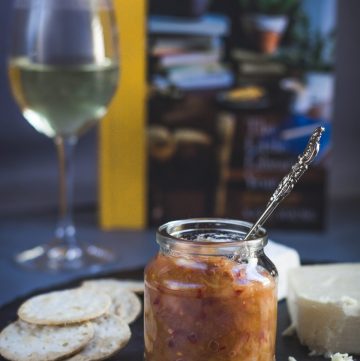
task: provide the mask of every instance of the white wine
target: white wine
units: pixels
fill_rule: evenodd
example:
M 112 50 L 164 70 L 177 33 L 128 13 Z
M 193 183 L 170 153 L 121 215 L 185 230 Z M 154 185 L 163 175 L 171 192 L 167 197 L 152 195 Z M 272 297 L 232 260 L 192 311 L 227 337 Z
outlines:
M 61 66 L 54 66 L 31 63 L 27 58 L 19 58 L 10 60 L 10 79 L 14 95 L 22 110 L 24 116 L 31 125 L 38 131 L 50 137 L 78 134 L 105 115 L 109 103 L 116 89 L 118 81 L 118 65 L 110 61 L 101 64 Z

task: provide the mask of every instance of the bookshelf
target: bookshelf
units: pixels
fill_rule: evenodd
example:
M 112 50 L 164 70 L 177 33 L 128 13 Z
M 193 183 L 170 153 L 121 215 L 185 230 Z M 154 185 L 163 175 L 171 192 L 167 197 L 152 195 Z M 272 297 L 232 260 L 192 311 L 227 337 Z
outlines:
M 151 0 L 147 10 L 144 1 L 135 1 L 137 9 L 131 8 L 124 15 L 125 0 L 117 2 L 118 15 L 122 17 L 123 76 L 122 87 L 113 103 L 113 107 L 102 126 L 101 135 L 101 222 L 104 228 L 154 226 L 172 219 L 192 217 L 215 216 L 254 220 L 266 202 L 270 190 L 283 176 L 301 151 L 310 129 L 321 124 L 331 131 L 332 78 L 332 65 L 327 64 L 326 73 L 304 67 L 297 57 L 299 44 L 305 45 L 292 35 L 294 26 L 300 22 L 296 11 L 290 14 L 283 34 L 270 44 L 262 43 L 275 34 L 258 33 L 253 29 L 245 29 L 244 20 L 250 14 L 242 13 L 237 0 L 212 1 L 209 10 L 207 0 L 188 0 L 177 3 L 182 9 L 169 7 L 165 0 Z M 325 216 L 327 167 L 330 149 L 329 136 L 324 141 L 318 163 L 284 205 L 284 211 L 273 217 L 273 225 L 282 228 L 323 228 Z M 318 51 L 310 44 L 306 49 L 309 53 Z M 311 6 L 298 9 L 311 11 Z M 260 20 L 253 16 L 254 25 Z M 294 135 L 290 140 L 284 133 Z

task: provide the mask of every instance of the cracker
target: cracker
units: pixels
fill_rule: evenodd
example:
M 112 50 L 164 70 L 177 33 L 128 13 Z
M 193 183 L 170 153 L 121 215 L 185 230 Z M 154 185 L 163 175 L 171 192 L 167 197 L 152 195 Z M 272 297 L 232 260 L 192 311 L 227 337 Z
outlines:
M 79 288 L 69 290 L 53 292 L 33 297 L 22 304 L 18 311 L 19 318 L 27 322 L 42 325 L 62 325 L 82 322 L 91 320 L 104 314 L 109 310 L 111 303 L 110 297 L 106 294 L 99 293 L 83 288 Z
M 68 359 L 68 361 L 86 361 L 103 360 L 119 351 L 121 349 L 125 347 L 131 336 L 131 332 L 128 324 L 123 321 L 118 317 L 109 313 L 93 321 L 92 322 L 95 332 L 94 338 L 88 343 L 82 351 Z
M 117 293 L 112 296 L 112 305 L 110 311 L 114 313 L 124 321 L 129 324 L 136 320 L 136 318 L 140 315 L 142 308 L 141 302 L 139 298 L 133 293 L 129 291 L 123 290 Z
M 3 357 L 13 361 L 52 361 L 62 359 L 70 356 L 81 350 L 94 336 L 94 326 L 90 323 L 84 323 L 80 325 L 66 326 L 61 327 L 57 326 L 40 326 L 31 324 L 18 320 L 5 328 L 0 335 L 0 352 Z
M 95 279 L 82 282 L 82 286 L 93 289 L 101 290 L 107 293 L 112 291 L 114 289 L 125 289 L 132 292 L 141 294 L 144 293 L 144 281 L 126 280 L 119 280 L 110 278 L 106 279 Z
M 99 293 L 103 293 L 107 294 L 111 297 L 112 303 L 110 308 L 110 312 L 115 314 L 123 320 L 128 323 L 132 322 L 138 317 L 141 312 L 142 308 L 140 299 L 132 292 L 128 290 L 123 287 L 121 281 L 116 280 L 112 279 L 104 279 L 102 280 L 98 280 L 88 281 L 84 282 L 82 287 L 93 291 Z

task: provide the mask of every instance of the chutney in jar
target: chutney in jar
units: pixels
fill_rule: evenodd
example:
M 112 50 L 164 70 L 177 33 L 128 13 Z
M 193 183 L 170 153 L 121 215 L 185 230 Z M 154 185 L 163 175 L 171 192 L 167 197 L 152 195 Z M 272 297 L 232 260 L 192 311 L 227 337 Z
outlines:
M 160 252 L 149 264 L 145 271 L 145 356 L 147 361 L 273 361 L 275 352 L 277 305 L 276 269 L 262 251 L 266 241 L 266 232 L 261 236 L 261 240 L 242 242 L 241 237 L 251 225 L 241 221 L 218 220 L 198 220 L 176 221 L 160 227 L 157 239 L 160 245 Z M 182 221 L 181 232 L 175 225 Z M 237 257 L 233 257 L 236 250 L 240 250 Z M 200 228 L 206 224 L 206 231 Z M 194 232 L 194 221 L 197 225 Z

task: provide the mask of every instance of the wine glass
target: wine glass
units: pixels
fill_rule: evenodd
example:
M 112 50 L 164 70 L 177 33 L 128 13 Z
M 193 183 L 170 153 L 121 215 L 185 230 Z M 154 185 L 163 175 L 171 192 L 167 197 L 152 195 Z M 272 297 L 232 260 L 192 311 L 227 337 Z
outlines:
M 60 167 L 60 214 L 54 240 L 48 244 L 39 246 L 16 255 L 15 260 L 23 265 L 39 269 L 56 270 L 77 269 L 92 266 L 98 266 L 113 260 L 112 253 L 95 245 L 81 243 L 77 240 L 73 217 L 73 152 L 79 136 L 87 129 L 103 117 L 117 88 L 119 69 L 118 37 L 113 4 L 111 0 L 16 0 L 14 4 L 14 14 L 9 61 L 9 77 L 14 96 L 26 120 L 39 132 L 53 139 L 57 148 Z

